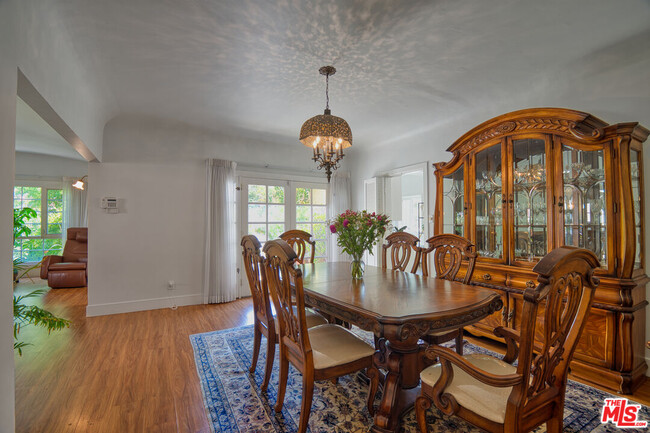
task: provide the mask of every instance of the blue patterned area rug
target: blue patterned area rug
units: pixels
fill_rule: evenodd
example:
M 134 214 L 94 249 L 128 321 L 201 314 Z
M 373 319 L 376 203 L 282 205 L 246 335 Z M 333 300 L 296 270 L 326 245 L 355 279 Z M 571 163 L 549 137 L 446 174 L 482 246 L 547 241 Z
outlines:
M 259 387 L 263 380 L 266 341 L 263 339 L 255 375 L 249 373 L 253 341 L 253 326 L 235 328 L 190 336 L 203 393 L 209 423 L 213 432 L 244 432 L 251 433 L 274 432 L 295 432 L 299 421 L 302 386 L 302 378 L 298 371 L 290 367 L 285 403 L 282 413 L 276 415 L 273 408 L 276 400 L 278 377 L 277 349 L 273 373 L 267 392 L 261 392 Z M 318 433 L 366 432 L 372 423 L 372 419 L 365 406 L 368 385 L 360 374 L 341 377 L 336 385 L 329 381 L 316 382 L 308 431 Z M 599 422 L 604 399 L 613 396 L 582 384 L 570 381 L 567 390 L 564 418 L 564 432 L 639 432 L 648 430 L 627 429 L 619 430 L 610 423 L 604 425 Z M 456 417 L 449 417 L 432 408 L 429 412 L 428 419 L 431 432 L 478 432 L 480 431 Z M 404 417 L 400 432 L 413 433 L 418 431 L 413 410 Z M 638 420 L 650 421 L 650 409 L 642 405 Z M 487 352 L 479 347 L 466 343 L 465 352 Z M 372 334 L 356 329 L 358 334 L 372 343 Z M 536 432 L 546 431 L 543 425 Z

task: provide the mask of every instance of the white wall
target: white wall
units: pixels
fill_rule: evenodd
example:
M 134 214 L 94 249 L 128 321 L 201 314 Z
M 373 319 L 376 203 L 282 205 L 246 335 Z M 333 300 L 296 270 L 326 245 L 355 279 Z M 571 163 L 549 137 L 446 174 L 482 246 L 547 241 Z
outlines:
M 210 157 L 231 160 L 247 166 L 267 166 L 286 172 L 315 173 L 309 151 L 296 140 L 292 145 L 262 142 L 258 140 L 225 136 L 215 132 L 202 130 L 183 123 L 145 118 L 119 117 L 106 124 L 104 139 L 104 163 L 89 165 L 89 275 L 87 315 L 96 315 L 168 307 L 174 303 L 178 305 L 202 303 L 203 253 L 205 186 L 205 160 Z M 98 207 L 103 196 L 116 196 L 121 207 L 120 214 L 106 214 Z M 176 289 L 170 292 L 166 289 L 169 279 L 177 283 Z
M 14 168 L 14 151 L 16 116 L 17 71 L 19 67 L 68 126 L 72 128 L 97 157 L 101 158 L 103 126 L 112 108 L 98 93 L 102 90 L 83 69 L 64 28 L 56 27 L 55 2 L 29 2 L 17 0 L 0 0 L 0 245 L 4 245 L 0 251 L 0 432 L 14 432 L 14 368 L 11 326 L 13 318 L 12 308 L 11 259 L 12 241 L 9 228 L 12 223 Z
M 15 157 L 15 175 L 18 177 L 26 177 L 61 178 L 65 176 L 70 177 L 81 177 L 87 174 L 88 170 L 88 163 L 85 161 L 54 156 L 21 152 L 16 152 Z
M 10 2 L 0 1 L 0 60 L 0 120 L 0 421 L 0 433 L 14 432 L 14 408 L 15 404 L 14 393 L 14 361 L 12 328 L 13 318 L 12 298 L 13 287 L 11 282 L 12 242 L 11 228 L 12 224 L 14 164 L 14 149 L 16 118 L 16 95 L 17 75 L 14 47 L 15 36 L 14 27 L 14 4 Z
M 369 150 L 357 149 L 349 151 L 352 180 L 352 199 L 355 207 L 361 208 L 363 204 L 363 180 L 392 169 L 425 161 L 429 162 L 429 211 L 433 214 L 435 203 L 435 180 L 431 163 L 451 160 L 452 155 L 445 150 L 463 134 L 481 123 L 501 114 L 520 109 L 538 107 L 563 107 L 587 112 L 611 124 L 621 122 L 638 122 L 650 129 L 650 35 L 646 34 L 615 44 L 610 51 L 604 50 L 582 59 L 559 72 L 549 71 L 543 86 L 539 86 L 534 93 L 507 95 L 489 105 L 484 104 L 458 118 L 452 119 L 444 124 L 432 122 L 431 127 L 423 126 L 422 130 L 409 137 L 403 137 Z M 646 255 L 646 272 L 650 274 L 650 197 L 645 199 Z M 644 162 L 646 195 L 650 188 L 650 139 L 645 145 Z M 650 336 L 650 308 L 646 308 L 646 337 Z M 647 299 L 650 299 L 650 285 L 647 286 Z M 650 351 L 646 350 L 646 358 L 650 361 Z
M 93 74 L 88 73 L 84 65 L 89 63 L 93 59 L 83 59 L 75 52 L 74 44 L 60 18 L 60 14 L 70 13 L 57 2 L 51 1 L 16 1 L 19 5 L 15 19 L 19 33 L 17 52 L 17 65 L 38 91 L 64 121 L 93 153 L 98 160 L 102 161 L 102 148 L 103 128 L 107 120 L 112 117 L 116 107 Z

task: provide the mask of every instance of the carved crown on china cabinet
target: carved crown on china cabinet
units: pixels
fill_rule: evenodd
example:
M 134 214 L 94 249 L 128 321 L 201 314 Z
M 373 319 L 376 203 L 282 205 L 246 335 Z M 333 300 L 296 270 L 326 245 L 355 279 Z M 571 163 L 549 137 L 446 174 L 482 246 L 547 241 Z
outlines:
M 534 286 L 537 276 L 531 269 L 548 252 L 562 245 L 571 245 L 589 249 L 595 253 L 601 264 L 596 273 L 600 280 L 588 321 L 571 364 L 571 372 L 578 379 L 624 393 L 631 393 L 643 382 L 647 366 L 644 358 L 646 307 L 645 286 L 648 280 L 645 270 L 643 163 L 643 144 L 650 132 L 636 122 L 609 124 L 587 113 L 562 108 L 536 108 L 517 111 L 493 118 L 468 131 L 447 149 L 454 154 L 450 161 L 435 164 L 436 192 L 435 234 L 452 233 L 466 237 L 476 245 L 478 257 L 471 283 L 494 289 L 501 295 L 505 308 L 466 329 L 473 334 L 498 339 L 492 331 L 498 326 L 520 328 L 524 288 Z

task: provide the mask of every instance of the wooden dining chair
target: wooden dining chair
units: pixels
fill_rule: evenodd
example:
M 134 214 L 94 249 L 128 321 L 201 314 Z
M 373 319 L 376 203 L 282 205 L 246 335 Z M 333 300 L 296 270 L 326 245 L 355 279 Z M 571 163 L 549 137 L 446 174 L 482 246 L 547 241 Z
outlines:
M 414 263 L 410 270 L 411 273 L 416 273 L 420 264 L 420 258 L 421 252 L 418 246 L 419 239 L 415 236 L 406 232 L 395 232 L 386 237 L 385 242 L 382 246 L 382 268 L 387 270 L 388 266 L 387 254 L 390 249 L 390 269 L 393 270 L 405 271 L 409 264 L 412 254 L 415 254 Z
M 283 232 L 279 238 L 285 241 L 293 248 L 297 255 L 297 259 L 301 264 L 308 263 L 314 263 L 315 255 L 315 243 L 311 234 L 305 231 L 296 229 Z M 309 259 L 305 260 L 305 256 L 309 247 L 311 252 Z
M 521 330 L 502 327 L 495 328 L 494 334 L 507 342 L 507 351 L 503 359 L 481 354 L 461 356 L 446 347 L 429 346 L 424 353 L 428 359 L 439 359 L 440 363 L 428 367 L 421 372 L 421 393 L 416 402 L 416 416 L 420 432 L 427 433 L 426 412 L 432 403 L 446 415 L 454 414 L 487 431 L 494 432 L 527 432 L 544 423 L 549 433 L 562 432 L 564 403 L 569 364 L 587 319 L 598 281 L 593 274 L 599 263 L 592 251 L 564 246 L 552 251 L 539 261 L 533 270 L 539 274 L 537 287 L 526 289 L 523 296 Z M 517 359 L 518 366 L 511 365 Z
M 466 264 L 466 270 L 463 278 L 459 280 L 465 284 L 470 282 L 478 255 L 475 251 L 475 246 L 467 239 L 454 234 L 443 234 L 431 237 L 427 241 L 427 247 L 421 249 L 421 263 L 422 273 L 425 277 L 429 275 L 429 255 L 432 255 L 435 271 L 436 278 L 444 279 L 452 281 L 456 281 L 461 265 Z M 463 355 L 463 328 L 453 330 L 431 333 L 421 339 L 430 344 L 440 344 L 448 341 L 455 340 L 455 345 L 457 353 Z
M 275 354 L 275 346 L 278 341 L 279 329 L 278 322 L 274 317 L 263 264 L 263 259 L 260 253 L 261 244 L 254 235 L 245 235 L 241 241 L 243 261 L 251 292 L 253 302 L 254 318 L 254 341 L 252 361 L 250 372 L 254 374 L 257 364 L 261 343 L 261 335 L 265 336 L 267 340 L 267 352 L 264 379 L 261 387 L 262 391 L 267 389 L 272 370 Z M 326 323 L 326 319 L 311 310 L 306 310 L 307 326 L 315 326 Z
M 302 401 L 298 433 L 304 433 L 307 429 L 313 395 L 314 381 L 330 379 L 365 369 L 370 380 L 367 403 L 370 414 L 374 414 L 373 402 L 378 387 L 379 371 L 373 364 L 374 347 L 339 325 L 327 324 L 307 329 L 304 302 L 304 293 L 301 269 L 294 266 L 297 262 L 297 254 L 285 241 L 277 240 L 265 243 L 263 250 L 267 258 L 265 264 L 271 294 L 280 324 L 280 380 L 275 411 L 281 412 L 284 401 L 290 362 L 302 375 Z M 296 308 L 292 308 L 292 298 L 295 298 Z

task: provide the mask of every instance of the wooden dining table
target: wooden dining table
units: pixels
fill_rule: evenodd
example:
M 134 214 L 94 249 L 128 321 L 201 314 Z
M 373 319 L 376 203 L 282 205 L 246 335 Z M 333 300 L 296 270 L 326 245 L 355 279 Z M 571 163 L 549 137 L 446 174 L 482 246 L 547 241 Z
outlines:
M 351 279 L 350 262 L 328 262 L 302 265 L 305 303 L 339 319 L 374 333 L 377 338 L 378 347 L 374 357 L 375 364 L 386 371 L 381 402 L 369 431 L 379 433 L 395 432 L 399 429 L 401 416 L 412 408 L 419 389 L 419 373 L 430 363 L 424 355 L 425 345 L 419 342 L 420 337 L 432 332 L 456 329 L 478 321 L 503 307 L 501 297 L 493 291 L 475 286 L 403 272 L 387 270 L 372 266 L 366 266 L 363 279 L 355 280 Z

